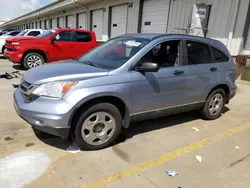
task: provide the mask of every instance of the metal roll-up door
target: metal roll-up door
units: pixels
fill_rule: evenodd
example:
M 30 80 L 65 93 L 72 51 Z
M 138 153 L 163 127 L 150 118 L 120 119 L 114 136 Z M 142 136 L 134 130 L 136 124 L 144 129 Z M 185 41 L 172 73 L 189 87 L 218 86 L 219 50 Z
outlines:
M 250 24 L 249 27 L 245 41 L 245 44 L 244 49 L 246 50 L 250 50 Z
M 66 27 L 71 28 L 75 27 L 74 26 L 74 16 L 73 15 L 70 15 L 66 16 L 66 25 L 67 23 Z
M 62 28 L 64 27 L 64 17 L 59 17 L 58 20 L 58 26 Z
M 57 28 L 57 18 L 53 18 L 52 21 L 52 28 Z
M 127 33 L 127 25 L 128 9 L 128 5 L 126 4 L 122 5 L 120 5 L 112 7 L 111 10 L 111 26 L 110 30 L 111 32 L 110 34 L 111 38 Z
M 166 33 L 167 29 L 168 16 L 169 8 L 169 1 L 171 0 L 144 0 L 143 5 L 142 13 L 141 28 L 141 33 Z
M 86 25 L 86 13 L 81 13 L 77 14 L 77 22 L 78 20 L 77 27 L 79 28 L 86 29 L 87 28 Z
M 103 26 L 103 9 L 98 9 L 100 10 L 93 10 L 92 13 L 92 24 L 91 28 L 93 32 L 94 31 L 96 35 L 97 40 L 102 40 Z
M 46 20 L 46 25 L 45 29 L 50 29 L 50 27 L 49 20 Z

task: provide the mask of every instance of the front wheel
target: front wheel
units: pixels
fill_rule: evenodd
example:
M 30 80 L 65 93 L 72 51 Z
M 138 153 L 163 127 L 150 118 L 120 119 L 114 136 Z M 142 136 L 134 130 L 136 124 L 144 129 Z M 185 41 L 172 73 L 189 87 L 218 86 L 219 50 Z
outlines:
M 211 93 L 207 99 L 207 100 L 204 107 L 203 108 L 201 113 L 204 119 L 211 120 L 212 120 L 216 119 L 220 117 L 224 108 L 225 104 L 226 95 L 224 90 L 222 89 L 217 89 Z
M 28 53 L 24 58 L 23 63 L 24 67 L 28 70 L 29 69 L 34 68 L 43 64 L 44 64 L 45 61 L 44 60 L 43 56 L 37 53 Z
M 94 105 L 87 110 L 82 113 L 79 118 L 73 133 L 72 137 L 74 141 L 81 149 L 86 150 L 95 150 L 104 148 L 109 146 L 116 140 L 120 133 L 122 128 L 122 119 L 121 115 L 119 111 L 116 107 L 111 104 L 107 103 L 102 103 Z

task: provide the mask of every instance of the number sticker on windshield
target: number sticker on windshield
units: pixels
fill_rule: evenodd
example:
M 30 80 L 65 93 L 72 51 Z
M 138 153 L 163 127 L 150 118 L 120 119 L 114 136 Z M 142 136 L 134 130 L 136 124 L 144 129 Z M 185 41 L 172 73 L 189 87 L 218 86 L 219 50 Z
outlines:
M 127 41 L 125 44 L 129 46 L 136 47 L 140 46 L 142 44 L 140 42 L 132 41 Z

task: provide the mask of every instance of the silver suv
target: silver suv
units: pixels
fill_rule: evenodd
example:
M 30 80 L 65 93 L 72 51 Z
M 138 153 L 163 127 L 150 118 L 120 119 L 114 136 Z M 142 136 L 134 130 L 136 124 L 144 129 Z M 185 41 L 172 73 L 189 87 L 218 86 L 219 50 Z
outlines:
M 14 106 L 19 115 L 36 129 L 65 138 L 71 136 L 76 143 L 83 149 L 91 150 L 104 148 L 111 145 L 119 135 L 123 127 L 128 128 L 131 122 L 138 121 L 198 109 L 201 113 L 203 118 L 210 120 L 220 117 L 224 106 L 236 94 L 235 75 L 235 63 L 225 46 L 220 42 L 215 40 L 185 35 L 139 34 L 131 34 L 115 38 L 92 50 L 91 52 L 76 59 L 44 65 L 30 70 L 24 74 L 20 86 L 14 93 Z

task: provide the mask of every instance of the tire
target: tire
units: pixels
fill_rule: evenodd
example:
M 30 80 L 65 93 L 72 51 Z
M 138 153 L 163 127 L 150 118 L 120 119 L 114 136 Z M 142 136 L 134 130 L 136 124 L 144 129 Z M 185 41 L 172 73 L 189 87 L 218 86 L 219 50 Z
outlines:
M 1 52 L 3 56 L 4 54 L 5 46 L 2 47 L 2 52 Z
M 211 93 L 207 99 L 206 103 L 201 112 L 202 117 L 206 120 L 212 120 L 216 119 L 220 117 L 224 108 L 226 99 L 226 94 L 224 90 L 222 89 L 217 89 Z M 221 98 L 221 99 L 218 98 L 222 97 Z
M 101 103 L 93 106 L 84 111 L 79 115 L 78 120 L 75 127 L 72 132 L 72 138 L 75 143 L 83 150 L 96 150 L 105 148 L 113 144 L 113 143 L 118 137 L 121 132 L 122 128 L 122 118 L 120 113 L 118 109 L 114 105 L 107 103 Z
M 44 57 L 38 53 L 31 52 L 31 53 L 26 54 L 24 58 L 22 63 L 24 67 L 28 70 L 29 69 L 34 68 L 41 65 L 45 63 Z

